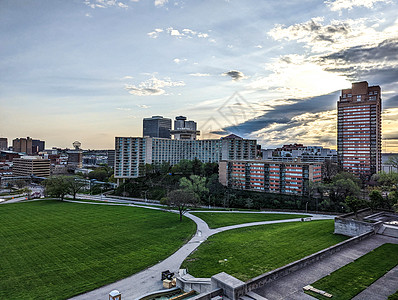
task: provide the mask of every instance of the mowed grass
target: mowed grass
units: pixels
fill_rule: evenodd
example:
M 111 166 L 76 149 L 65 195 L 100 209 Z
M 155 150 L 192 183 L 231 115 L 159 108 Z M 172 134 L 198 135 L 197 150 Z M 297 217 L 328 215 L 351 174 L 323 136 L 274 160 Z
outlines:
M 345 240 L 347 237 L 333 234 L 334 226 L 333 220 L 321 220 L 323 221 L 300 222 L 273 224 L 247 227 L 223 232 L 212 236 L 185 260 L 183 264 L 183 268 L 187 268 L 189 273 L 196 277 L 210 277 L 220 272 L 225 272 L 242 280 L 246 281 L 257 276 L 285 265 Z
M 215 228 L 246 223 L 265 221 L 281 220 L 290 219 L 310 217 L 307 215 L 289 214 L 267 213 L 237 213 L 233 212 L 229 213 L 219 212 L 192 212 L 190 213 L 204 220 L 208 224 L 209 228 Z
M 398 244 L 384 244 L 349 264 L 337 270 L 336 271 L 312 284 L 314 287 L 327 292 L 333 295 L 333 299 L 346 300 L 351 299 L 369 286 L 374 282 L 381 277 L 398 264 Z M 330 299 L 323 296 L 309 291 L 310 295 L 319 299 Z
M 195 223 L 186 217 L 181 223 L 177 214 L 133 207 L 80 204 L 56 201 L 37 201 L 33 202 L 0 205 L 0 299 L 65 299 L 77 294 L 91 290 L 138 272 L 168 257 L 187 241 L 197 229 Z

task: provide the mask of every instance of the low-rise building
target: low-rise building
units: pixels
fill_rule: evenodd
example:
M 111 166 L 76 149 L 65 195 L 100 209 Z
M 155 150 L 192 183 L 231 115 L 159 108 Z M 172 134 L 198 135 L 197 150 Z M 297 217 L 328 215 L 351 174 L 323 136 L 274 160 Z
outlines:
M 50 177 L 50 159 L 44 159 L 38 156 L 24 156 L 22 157 L 13 159 L 13 169 L 12 171 L 14 176 L 28 176 L 32 175 L 40 177 Z

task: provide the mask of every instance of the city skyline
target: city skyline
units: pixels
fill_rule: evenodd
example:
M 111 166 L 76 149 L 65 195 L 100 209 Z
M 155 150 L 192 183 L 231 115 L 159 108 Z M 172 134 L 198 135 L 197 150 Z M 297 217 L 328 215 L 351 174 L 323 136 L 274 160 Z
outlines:
M 381 87 L 383 114 L 383 151 L 398 151 L 398 45 L 398 4 L 387 0 L 349 0 L 266 2 L 244 1 L 153 1 L 135 0 L 13 1 L 7 0 L 0 3 L 0 37 L 5 42 L 0 48 L 0 135 L 11 139 L 30 136 L 44 140 L 48 146 L 70 147 L 75 140 L 79 140 L 84 148 L 114 148 L 114 136 L 142 136 L 142 118 L 158 115 L 170 118 L 181 115 L 197 121 L 202 139 L 232 133 L 248 138 L 255 139 L 267 149 L 293 142 L 336 148 L 337 120 L 336 105 L 341 89 L 350 88 L 352 82 L 365 81 Z

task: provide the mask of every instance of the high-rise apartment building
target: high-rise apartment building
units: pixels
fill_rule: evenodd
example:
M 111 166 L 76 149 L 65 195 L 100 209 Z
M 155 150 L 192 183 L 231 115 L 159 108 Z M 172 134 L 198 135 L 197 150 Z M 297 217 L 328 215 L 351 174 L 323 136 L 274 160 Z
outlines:
M 353 83 L 351 89 L 343 89 L 338 104 L 338 135 L 337 139 L 338 153 L 338 160 L 340 165 L 344 170 L 352 173 L 357 176 L 365 179 L 381 170 L 381 113 L 382 109 L 381 98 L 381 90 L 380 86 L 368 86 L 368 82 Z
M 115 148 L 116 152 L 115 161 L 115 179 L 122 179 L 133 178 L 141 176 L 140 171 L 140 165 L 167 162 L 173 165 L 179 163 L 182 159 L 192 160 L 196 158 L 205 163 L 210 162 L 217 163 L 222 160 L 247 159 L 255 159 L 256 155 L 257 141 L 244 139 L 236 136 L 230 136 L 220 139 L 194 140 L 183 140 L 141 137 L 115 137 Z
M 0 138 L 0 150 L 7 150 L 8 148 L 8 142 L 7 138 Z
M 150 118 L 144 118 L 143 121 L 143 137 L 151 137 L 166 138 L 170 139 L 171 138 L 171 134 L 170 134 L 172 123 L 171 119 L 165 118 L 161 116 L 153 116 Z

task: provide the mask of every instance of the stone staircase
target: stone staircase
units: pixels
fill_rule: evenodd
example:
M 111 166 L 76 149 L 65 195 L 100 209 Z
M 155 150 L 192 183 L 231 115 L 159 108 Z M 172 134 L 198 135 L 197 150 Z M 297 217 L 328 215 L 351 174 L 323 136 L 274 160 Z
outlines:
M 268 300 L 268 299 L 261 296 L 256 293 L 255 293 L 252 291 L 249 292 L 245 295 L 240 297 L 239 300 Z
M 398 226 L 394 226 L 385 224 L 383 224 L 380 228 L 377 233 L 383 235 L 391 237 L 398 238 Z

